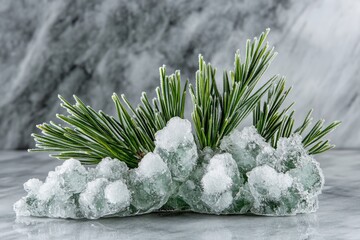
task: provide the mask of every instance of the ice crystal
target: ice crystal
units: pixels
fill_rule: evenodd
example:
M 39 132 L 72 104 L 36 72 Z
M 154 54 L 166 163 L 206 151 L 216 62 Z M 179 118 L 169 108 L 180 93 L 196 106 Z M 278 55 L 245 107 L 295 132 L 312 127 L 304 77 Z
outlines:
M 301 137 L 296 134 L 288 138 L 280 138 L 277 149 L 272 147 L 259 135 L 254 127 L 245 128 L 241 131 L 235 130 L 222 139 L 219 149 L 206 148 L 198 150 L 192 134 L 190 122 L 177 117 L 170 120 L 164 128 L 155 134 L 155 150 L 146 154 L 139 163 L 137 168 L 129 169 L 126 164 L 116 159 L 105 158 L 95 167 L 84 168 L 76 159 L 68 159 L 54 171 L 50 171 L 44 182 L 37 179 L 30 179 L 23 185 L 27 195 L 14 204 L 14 210 L 18 216 L 45 216 L 59 218 L 87 218 L 92 219 L 111 216 L 128 216 L 160 210 L 191 210 L 195 212 L 219 214 L 243 214 L 248 213 L 279 216 L 313 212 L 318 208 L 318 197 L 324 184 L 324 178 L 318 162 L 306 152 L 301 142 Z

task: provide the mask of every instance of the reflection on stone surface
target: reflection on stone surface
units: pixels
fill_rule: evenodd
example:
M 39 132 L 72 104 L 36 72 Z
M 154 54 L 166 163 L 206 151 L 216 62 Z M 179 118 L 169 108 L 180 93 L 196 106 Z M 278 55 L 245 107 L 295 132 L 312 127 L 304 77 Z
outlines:
M 104 239 L 223 239 L 304 239 L 357 239 L 360 234 L 360 207 L 359 203 L 360 193 L 360 176 L 358 172 L 360 168 L 360 151 L 329 151 L 318 158 L 325 175 L 325 186 L 322 194 L 319 199 L 320 208 L 315 214 L 303 215 L 292 217 L 226 216 L 216 216 L 186 213 L 182 214 L 152 214 L 134 217 L 105 219 L 89 221 L 81 220 L 65 220 L 42 218 L 23 218 L 15 219 L 15 215 L 12 209 L 12 204 L 24 194 L 22 184 L 28 179 L 34 177 L 44 180 L 48 171 L 63 162 L 54 160 L 43 154 L 31 154 L 24 152 L 0 152 L 0 236 L 0 240 L 16 239 Z
M 140 237 L 146 239 L 187 239 L 191 238 L 198 239 L 220 239 L 225 240 L 236 239 L 245 237 L 249 239 L 267 239 L 270 235 L 279 240 L 298 239 L 311 239 L 318 236 L 317 230 L 318 224 L 317 216 L 313 214 L 305 215 L 301 215 L 294 217 L 280 217 L 276 218 L 249 216 L 211 216 L 186 213 L 188 214 L 155 214 L 119 219 L 104 219 L 92 221 L 78 221 L 54 219 L 30 218 L 26 217 L 17 219 L 13 226 L 15 232 L 30 239 L 139 239 Z

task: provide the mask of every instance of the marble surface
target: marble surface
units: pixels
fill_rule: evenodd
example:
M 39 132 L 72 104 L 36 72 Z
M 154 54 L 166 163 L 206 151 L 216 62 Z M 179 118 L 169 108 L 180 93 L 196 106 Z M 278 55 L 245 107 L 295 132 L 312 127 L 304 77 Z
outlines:
M 65 220 L 42 218 L 16 218 L 12 209 L 12 204 L 18 199 L 25 194 L 22 185 L 27 179 L 35 177 L 44 179 L 49 171 L 62 162 L 50 158 L 45 154 L 32 154 L 21 151 L 0 151 L 0 240 L 12 239 L 114 239 L 219 239 L 223 240 L 234 239 L 359 239 L 360 233 L 360 151 L 343 151 L 332 151 L 324 154 L 318 158 L 326 178 L 326 182 L 323 193 L 320 197 L 320 208 L 317 213 L 292 217 L 227 216 L 218 216 L 194 214 L 190 213 L 172 214 L 158 213 L 135 217 L 92 220 Z
M 184 76 L 193 81 L 197 63 L 197 54 L 202 53 L 206 60 L 217 66 L 219 75 L 226 69 L 232 68 L 234 51 L 243 46 L 246 39 L 257 35 L 267 27 L 271 28 L 270 42 L 274 44 L 279 54 L 267 76 L 278 73 L 288 76 L 289 84 L 294 87 L 290 98 L 297 102 L 296 107 L 299 116 L 303 116 L 313 106 L 315 118 L 323 117 L 329 121 L 343 120 L 343 126 L 332 137 L 334 143 L 343 148 L 353 148 L 360 147 L 359 131 L 360 127 L 360 81 L 359 77 L 360 55 L 360 1 L 356 0 L 262 0 L 222 1 L 188 0 L 170 1 L 144 0 L 138 1 L 116 0 L 55 0 L 49 1 L 27 0 L 22 1 L 0 0 L 0 149 L 24 149 L 34 145 L 29 133 L 35 132 L 35 124 L 55 119 L 55 113 L 60 111 L 57 98 L 58 92 L 69 99 L 72 94 L 77 94 L 96 109 L 101 109 L 111 114 L 115 110 L 110 97 L 113 92 L 126 93 L 132 102 L 137 103 L 142 90 L 152 93 L 158 82 L 158 67 L 166 63 L 170 72 L 179 68 Z

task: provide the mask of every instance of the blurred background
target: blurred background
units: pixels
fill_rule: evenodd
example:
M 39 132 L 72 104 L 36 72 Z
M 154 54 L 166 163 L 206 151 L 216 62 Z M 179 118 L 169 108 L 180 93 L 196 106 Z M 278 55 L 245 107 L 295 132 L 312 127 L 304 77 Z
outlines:
M 233 68 L 234 51 L 243 49 L 246 39 L 257 36 L 268 27 L 272 29 L 269 39 L 279 53 L 265 77 L 279 73 L 287 77 L 289 86 L 294 86 L 289 98 L 296 101 L 295 109 L 300 122 L 310 108 L 314 108 L 314 118 L 324 118 L 328 121 L 339 120 L 344 122 L 331 137 L 338 148 L 360 148 L 360 0 L 325 0 L 297 1 L 293 0 L 191 1 L 182 0 L 172 1 L 145 0 L 141 1 L 106 0 L 0 0 L 0 149 L 25 149 L 33 146 L 32 132 L 36 132 L 35 125 L 47 121 L 54 120 L 56 112 L 64 112 L 59 106 L 58 93 L 69 99 L 74 93 L 96 109 L 101 109 L 112 115 L 115 110 L 111 98 L 112 92 L 125 93 L 133 103 L 137 103 L 143 90 L 152 95 L 159 80 L 158 68 L 165 63 L 170 73 L 177 69 L 181 70 L 182 78 L 193 81 L 199 53 L 203 54 L 205 59 L 217 67 L 219 73 Z

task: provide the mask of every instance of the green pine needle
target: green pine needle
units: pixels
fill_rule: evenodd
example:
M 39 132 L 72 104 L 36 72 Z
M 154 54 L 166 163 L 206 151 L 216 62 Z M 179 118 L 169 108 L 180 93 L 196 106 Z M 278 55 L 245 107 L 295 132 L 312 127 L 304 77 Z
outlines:
M 288 137 L 295 133 L 303 135 L 303 144 L 310 154 L 319 154 L 334 147 L 324 137 L 338 126 L 341 122 L 334 122 L 325 127 L 323 119 L 319 121 L 304 135 L 311 122 L 311 110 L 301 125 L 294 130 L 294 112 L 291 108 L 293 104 L 283 107 L 284 102 L 291 89 L 285 89 L 285 81 L 284 77 L 274 76 L 267 81 L 261 87 L 257 85 L 277 53 L 265 42 L 270 29 L 268 29 L 258 37 L 246 42 L 244 58 L 240 58 L 240 52 L 236 51 L 233 71 L 223 73 L 222 90 L 220 92 L 216 82 L 216 69 L 206 63 L 200 54 L 199 59 L 199 69 L 196 73 L 195 85 L 188 85 L 193 105 L 192 118 L 195 130 L 196 139 L 200 149 L 207 147 L 215 148 L 219 146 L 221 139 L 233 130 L 252 112 L 253 116 L 253 123 L 261 135 L 275 147 L 279 138 Z M 164 65 L 160 70 L 160 85 L 156 90 L 156 97 L 150 102 L 147 95 L 144 91 L 140 99 L 141 103 L 137 107 L 133 107 L 124 95 L 119 96 L 114 93 L 112 97 L 117 113 L 117 118 L 108 115 L 101 111 L 96 111 L 82 102 L 78 97 L 74 96 L 75 104 L 70 103 L 60 96 L 61 106 L 66 109 L 68 115 L 57 114 L 57 118 L 64 122 L 67 126 L 62 126 L 51 122 L 36 126 L 41 130 L 41 134 L 33 134 L 36 144 L 36 148 L 29 151 L 44 151 L 53 153 L 52 157 L 64 160 L 71 158 L 76 158 L 84 164 L 96 164 L 106 157 L 116 158 L 124 162 L 131 168 L 136 167 L 145 154 L 154 150 L 155 133 L 164 127 L 171 118 L 176 116 L 184 118 L 186 96 L 188 80 L 182 84 L 179 70 L 171 75 L 166 75 L 166 69 Z M 267 93 L 267 99 L 262 102 L 262 98 Z
M 266 32 L 261 34 L 258 40 L 256 37 L 252 42 L 249 39 L 246 44 L 246 51 L 243 63 L 238 50 L 235 55 L 235 68 L 233 72 L 230 72 L 230 80 L 228 72 L 224 72 L 223 77 L 223 90 L 220 94 L 215 80 L 216 70 L 210 64 L 206 64 L 201 55 L 199 57 L 199 69 L 196 73 L 196 77 L 195 88 L 190 84 L 190 92 L 192 99 L 194 109 L 192 115 L 198 141 L 200 148 L 208 147 L 215 148 L 220 144 L 220 140 L 238 126 L 253 110 L 257 105 L 261 98 L 267 91 L 273 81 L 273 78 L 268 81 L 255 92 L 254 89 L 275 56 L 274 48 L 270 49 L 268 44 L 264 42 L 270 30 L 268 28 Z
M 253 112 L 253 123 L 259 133 L 264 137 L 266 141 L 270 142 L 273 147 L 275 148 L 280 137 L 289 137 L 295 133 L 302 135 L 310 125 L 312 120 L 311 116 L 312 110 L 309 111 L 301 125 L 293 131 L 295 121 L 293 116 L 294 114 L 294 110 L 289 111 L 294 104 L 293 102 L 288 106 L 282 109 L 281 107 L 292 88 L 285 89 L 285 78 L 282 77 L 277 79 L 268 91 L 267 98 L 265 102 L 258 102 L 257 106 Z M 341 122 L 336 121 L 323 128 L 324 120 L 319 120 L 309 131 L 303 138 L 302 143 L 310 155 L 318 154 L 331 149 L 335 146 L 330 144 L 329 140 L 322 140 L 325 136 L 335 129 Z
M 36 144 L 36 149 L 31 149 L 28 151 L 38 151 L 53 152 L 52 157 L 64 160 L 71 158 L 76 158 L 84 164 L 96 164 L 106 157 L 116 158 L 124 162 L 130 167 L 136 167 L 138 163 L 146 153 L 154 150 L 154 136 L 156 132 L 164 127 L 167 121 L 176 116 L 183 118 L 184 117 L 187 83 L 182 87 L 180 74 L 179 70 L 169 76 L 166 75 L 166 68 L 164 66 L 160 68 L 160 87 L 156 89 L 157 97 L 153 99 L 153 103 L 151 105 L 145 92 L 142 94 L 141 103 L 137 108 L 133 108 L 124 95 L 119 98 L 117 94 L 113 94 L 112 98 L 115 104 L 118 120 L 110 116 L 101 111 L 97 112 L 90 107 L 85 105 L 78 97 L 74 96 L 75 104 L 71 104 L 61 96 L 58 97 L 62 102 L 61 106 L 67 110 L 68 116 L 58 114 L 56 117 L 66 123 L 69 127 L 63 127 L 52 122 L 46 123 L 36 126 L 42 131 L 42 135 L 38 134 L 33 134 Z

